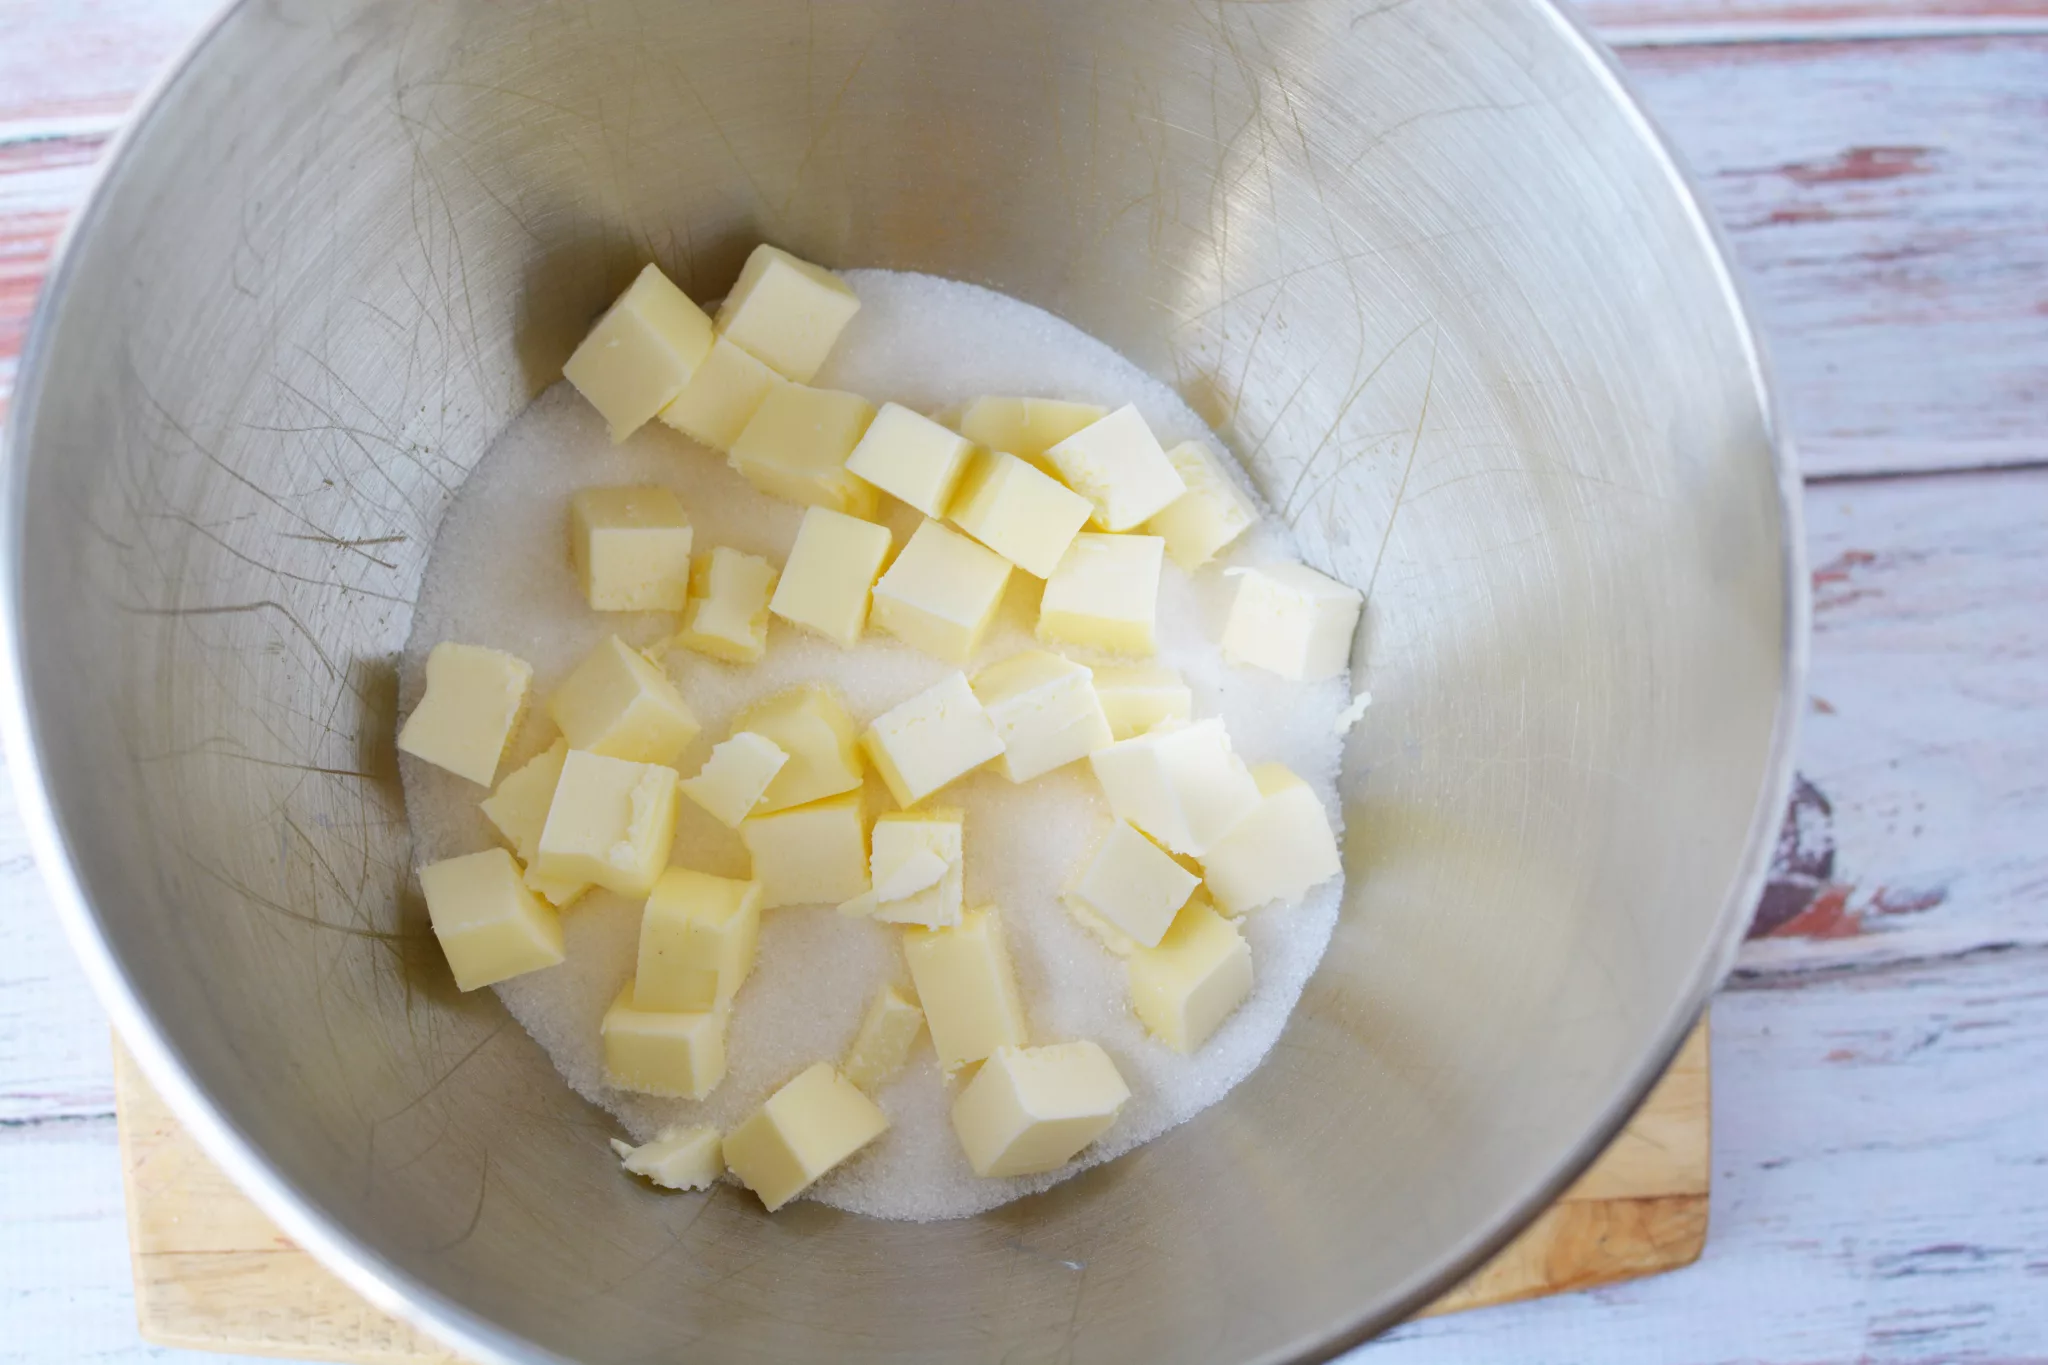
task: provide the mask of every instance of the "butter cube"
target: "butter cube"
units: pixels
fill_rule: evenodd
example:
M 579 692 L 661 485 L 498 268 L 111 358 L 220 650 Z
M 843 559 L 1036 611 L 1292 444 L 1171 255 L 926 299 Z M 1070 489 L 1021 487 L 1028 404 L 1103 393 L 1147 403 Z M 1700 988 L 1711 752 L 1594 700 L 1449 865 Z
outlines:
M 567 740 L 557 739 L 552 746 L 503 778 L 493 793 L 480 804 L 481 811 L 510 845 L 522 864 L 531 864 L 536 857 L 539 838 L 558 783 L 568 749 Z
M 1039 639 L 1139 657 L 1152 654 L 1156 647 L 1155 624 L 1164 541 L 1154 536 L 1089 534 L 1079 534 L 1044 588 L 1036 632 Z
M 944 516 L 972 449 L 971 442 L 931 419 L 893 402 L 885 402 L 847 461 L 847 469 L 874 486 L 930 517 Z
M 735 719 L 733 728 L 757 733 L 782 749 L 789 758 L 754 807 L 754 814 L 766 814 L 857 789 L 863 780 L 854 724 L 837 695 L 822 684 L 808 684 L 777 693 L 744 709 Z
M 678 776 L 672 768 L 623 760 L 571 749 L 566 757 L 531 870 L 554 883 L 593 883 L 630 898 L 648 896 L 668 860 L 675 825 Z
M 884 986 L 867 1010 L 840 1069 L 845 1078 L 865 1091 L 871 1091 L 900 1071 L 925 1024 L 922 1011 L 892 986 Z
M 754 248 L 717 314 L 718 333 L 790 379 L 807 384 L 823 364 L 841 332 L 861 306 L 858 297 L 838 275 L 765 243 Z
M 524 877 L 524 883 L 528 888 L 558 910 L 566 908 L 590 889 L 590 883 L 572 879 L 553 879 L 540 875 L 536 868 L 528 867 Z
M 1037 1047 L 1004 1047 L 997 1049 L 956 1098 L 952 1110 L 952 1124 L 975 1173 L 986 1178 L 1040 1174 L 1064 1165 L 1111 1126 L 1131 1092 L 1110 1058 L 1094 1041 L 1083 1041 Z
M 957 672 L 876 718 L 862 735 L 862 745 L 900 805 L 907 808 L 1001 754 L 1004 747 L 993 724 L 963 674 Z
M 873 487 L 849 472 L 845 463 L 876 414 L 872 405 L 859 395 L 789 383 L 772 387 L 731 447 L 730 462 L 739 473 L 762 492 L 800 504 L 822 506 L 854 516 L 871 517 L 879 501 Z
M 1199 857 L 1259 804 L 1260 792 L 1248 769 L 1235 754 L 1222 721 L 1213 718 L 1178 727 L 1164 728 L 1114 744 L 1090 756 L 1091 765 L 1117 818 L 1129 822 L 1174 853 Z
M 666 764 L 672 762 L 700 729 L 693 712 L 663 671 L 616 636 L 610 636 L 587 656 L 552 693 L 547 709 L 571 749 L 641 763 Z
M 721 546 L 699 559 L 691 575 L 691 594 L 682 629 L 674 638 L 674 643 L 721 660 L 736 663 L 757 663 L 766 650 L 769 603 L 778 578 L 774 566 L 766 559 Z
M 1363 606 L 1362 593 L 1301 564 L 1280 564 L 1250 568 L 1242 572 L 1220 645 L 1228 661 L 1258 667 L 1295 681 L 1314 681 L 1334 677 L 1348 666 L 1351 643 Z
M 815 631 L 847 649 L 858 643 L 867 619 L 871 591 L 890 550 L 891 534 L 885 527 L 817 506 L 806 510 L 769 609 L 790 623 Z
M 600 611 L 680 610 L 687 598 L 693 532 L 680 502 L 670 490 L 658 487 L 584 488 L 572 497 L 570 507 L 571 559 L 591 608 Z
M 1017 455 L 976 449 L 972 455 L 949 514 L 954 523 L 1013 564 L 1041 579 L 1050 576 L 1093 511 L 1089 501 Z
M 1133 529 L 1171 504 L 1186 491 L 1186 484 L 1135 407 L 1128 404 L 1049 448 L 1045 458 L 1066 484 L 1094 504 L 1096 520 L 1108 531 L 1121 532 Z
M 904 953 L 942 1067 L 949 1073 L 967 1064 L 983 1060 L 1000 1046 L 1020 1046 L 1027 1040 L 1024 1013 L 1000 919 L 992 907 L 967 912 L 957 926 L 936 930 L 904 929 Z
M 1118 821 L 1084 866 L 1067 894 L 1068 903 L 1107 923 L 1139 947 L 1154 948 L 1201 881 L 1127 822 Z
M 1236 926 L 1219 915 L 1206 900 L 1197 896 L 1181 912 L 1156 948 L 1140 949 L 1125 961 L 1133 1010 L 1155 1037 L 1183 1055 L 1196 1051 L 1249 994 L 1254 979 L 1251 950 Z
M 651 262 L 602 316 L 563 367 L 563 374 L 605 419 L 614 443 L 623 441 L 670 402 L 688 382 L 710 351 L 714 335 L 711 319 Z
M 642 1009 L 636 1004 L 634 983 L 628 982 L 604 1015 L 600 1025 L 607 1084 L 619 1089 L 662 1097 L 705 1099 L 724 1077 L 727 1069 L 726 1035 L 728 1020 L 725 1011 L 678 1013 Z
M 1048 449 L 1108 415 L 1108 409 L 1096 405 L 1030 397 L 984 396 L 970 401 L 962 412 L 958 428 L 967 439 L 989 449 L 1009 453 L 1035 464 L 1041 464 Z
M 1165 539 L 1167 552 L 1181 569 L 1192 573 L 1251 527 L 1258 520 L 1255 506 L 1225 469 L 1216 454 L 1199 441 L 1189 439 L 1166 451 L 1167 457 L 1187 486 L 1187 491 L 1147 521 L 1146 531 Z
M 913 812 L 878 816 L 871 830 L 870 877 L 872 890 L 841 905 L 842 912 L 864 915 L 882 922 L 942 928 L 960 923 L 964 899 L 963 812 L 954 809 Z
M 873 589 L 872 624 L 936 658 L 959 665 L 968 662 L 996 615 L 1010 571 L 1010 564 L 996 553 L 930 519 L 923 521 Z
M 519 868 L 507 851 L 496 848 L 431 864 L 421 869 L 420 878 L 432 928 L 444 951 L 459 989 L 466 992 L 564 961 L 562 931 L 555 912 L 535 898 L 522 882 Z
M 773 1094 L 761 1110 L 728 1133 L 724 1140 L 724 1163 L 773 1212 L 888 1129 L 888 1118 L 861 1090 L 825 1062 L 816 1062 Z
M 767 738 L 751 732 L 741 731 L 715 746 L 698 774 L 679 783 L 679 790 L 721 822 L 736 830 L 743 819 L 754 810 L 773 780 L 788 762 L 788 755 Z
M 705 1189 L 717 1182 L 724 1170 L 721 1136 L 715 1127 L 664 1128 L 652 1142 L 636 1146 L 612 1138 L 610 1146 L 622 1160 L 622 1168 L 665 1188 L 687 1191 Z
M 422 698 L 398 734 L 398 749 L 481 785 L 490 786 L 508 742 L 525 709 L 533 670 L 526 662 L 502 651 L 445 641 L 432 648 L 425 665 L 426 685 Z
M 1261 798 L 1255 807 L 1214 842 L 1202 856 L 1203 876 L 1218 906 L 1227 914 L 1240 915 L 1271 901 L 1297 902 L 1311 889 L 1342 871 L 1335 834 L 1323 805 L 1309 786 L 1282 765 L 1268 762 L 1251 770 Z
M 970 686 L 986 711 L 1003 745 L 1000 768 L 1011 782 L 1028 781 L 1108 746 L 1113 741 L 1110 728 L 1087 667 L 1047 651 L 1025 651 L 977 672 Z
M 1170 722 L 1186 722 L 1192 719 L 1192 693 L 1174 670 L 1159 667 L 1098 667 L 1093 670 L 1093 683 L 1116 741 L 1128 739 Z
M 858 791 L 769 814 L 751 816 L 741 822 L 739 832 L 752 858 L 754 879 L 762 888 L 762 909 L 819 904 L 837 905 L 864 893 L 869 887 L 867 834 Z
M 723 454 L 729 452 L 771 388 L 784 381 L 766 365 L 723 337 L 716 339 L 702 363 L 674 399 L 659 412 L 662 423 Z
M 762 893 L 758 883 L 717 877 L 672 866 L 662 873 L 646 901 L 640 926 L 633 1001 L 635 1009 L 671 1012 L 704 1012 L 729 1005 L 753 967 L 758 938 Z

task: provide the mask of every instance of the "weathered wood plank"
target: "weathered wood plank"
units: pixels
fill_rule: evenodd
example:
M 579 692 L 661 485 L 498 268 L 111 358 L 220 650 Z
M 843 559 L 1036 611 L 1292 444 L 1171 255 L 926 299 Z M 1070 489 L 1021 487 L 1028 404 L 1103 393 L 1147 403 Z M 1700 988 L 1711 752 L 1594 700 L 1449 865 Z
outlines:
M 1590 0 L 1575 7 L 1609 44 L 1618 47 L 1768 41 L 1811 41 L 1828 39 L 2029 33 L 2048 32 L 2048 7 L 2039 0 Z
M 1706 1252 L 1692 1268 L 1589 1292 L 1413 1323 L 1346 1359 L 1349 1365 L 1420 1365 L 1499 1360 L 1531 1365 L 1643 1362 L 1696 1365 L 1855 1361 L 1883 1365 L 1955 1361 L 2041 1361 L 2048 1347 L 2048 1087 L 2048 953 L 2025 950 L 1960 964 L 1866 973 L 1801 988 L 1725 991 L 1714 1004 L 1715 1179 Z
M 112 1115 L 112 1077 L 105 1053 L 106 1021 L 59 929 L 34 861 L 0 757 L 0 908 L 0 1039 L 0 1128 L 39 1122 L 74 1122 Z
M 2048 182 L 2048 37 L 2025 39 L 1650 49 L 1625 54 L 1628 73 L 1689 164 L 1734 244 L 1769 344 L 1804 470 L 1811 476 L 2039 462 L 2048 452 L 2048 216 L 2041 212 L 2040 187 Z
M 0 99 L 0 125 L 23 119 L 84 120 L 122 114 L 165 64 L 178 54 L 220 5 L 221 0 L 0 0 Z
M 1803 803 L 1803 849 L 1787 853 L 1758 927 L 1769 934 L 1746 945 L 1741 968 L 1769 974 L 1963 953 L 1998 944 L 2048 945 L 2048 558 L 2048 471 L 2010 472 L 1810 487 L 1805 503 L 1815 596 L 1811 701 L 1801 737 L 1799 766 L 1825 804 Z

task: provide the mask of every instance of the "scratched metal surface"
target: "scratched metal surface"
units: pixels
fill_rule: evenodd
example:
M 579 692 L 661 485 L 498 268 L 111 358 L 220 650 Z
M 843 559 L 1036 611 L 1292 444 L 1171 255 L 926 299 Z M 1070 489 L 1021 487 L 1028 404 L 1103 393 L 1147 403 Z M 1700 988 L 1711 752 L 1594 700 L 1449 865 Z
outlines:
M 22 395 L 37 454 L 25 619 L 48 770 L 118 953 L 197 1081 L 324 1215 L 466 1308 L 603 1355 L 675 1338 L 671 1297 L 770 1356 L 894 1293 L 965 1304 L 918 1346 L 958 1354 L 987 1326 L 1030 1348 L 1232 1354 L 1297 1346 L 1370 1301 L 1393 1303 L 1480 1242 L 1497 1211 L 1529 1197 L 1645 1070 L 1710 948 L 1758 793 L 1782 674 L 1776 494 L 1744 350 L 1689 219 L 1595 74 L 1558 56 L 1558 34 L 1479 2 L 1326 25 L 1331 9 L 1039 13 L 965 9 L 928 27 L 838 11 L 803 33 L 802 63 L 711 62 L 631 8 L 599 9 L 511 41 L 480 24 L 420 17 L 386 50 L 392 6 L 309 36 L 294 5 L 255 12 L 226 41 L 266 53 L 261 73 L 234 86 L 192 83 L 134 150 L 127 213 L 96 225 L 72 275 L 77 305 L 47 339 L 55 382 Z M 991 283 L 1057 309 L 1178 380 L 1245 455 L 1321 561 L 1375 590 L 1364 665 L 1381 705 L 1351 764 L 1374 783 L 1350 808 L 1365 889 L 1289 1044 L 1214 1120 L 1034 1210 L 915 1235 L 810 1213 L 768 1228 L 724 1198 L 652 1206 L 587 1158 L 600 1126 L 545 1083 L 544 1063 L 486 1004 L 453 1001 L 406 895 L 404 835 L 385 757 L 406 601 L 448 490 L 634 263 L 650 252 L 709 293 L 763 234 L 844 263 L 912 266 Z M 1045 82 L 982 83 L 947 45 L 1039 62 Z M 1685 811 L 1643 799 L 1674 768 L 1694 775 Z M 905 88 L 950 111 L 942 121 L 905 118 Z M 1164 1339 L 1165 1306 L 1215 1313 Z M 1216 1192 L 1205 1208 L 1159 1196 L 1191 1184 Z M 944 1287 L 1007 1281 L 1002 1303 Z M 1357 1112 L 1330 1126 L 1330 1077 Z M 310 49 L 371 54 L 330 72 Z M 114 346 L 91 324 L 118 315 L 130 324 Z M 750 13 L 773 34 L 794 11 Z

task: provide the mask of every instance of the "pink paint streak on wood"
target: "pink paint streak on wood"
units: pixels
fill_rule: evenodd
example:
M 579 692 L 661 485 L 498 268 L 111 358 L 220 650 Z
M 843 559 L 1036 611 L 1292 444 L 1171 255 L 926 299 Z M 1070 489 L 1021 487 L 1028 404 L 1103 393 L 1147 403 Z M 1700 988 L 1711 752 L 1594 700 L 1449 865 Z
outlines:
M 1765 28 L 1830 31 L 1851 27 L 1872 32 L 1905 32 L 1934 25 L 2023 27 L 2048 19 L 2048 5 L 2039 0 L 1596 0 L 1576 7 L 1610 42 L 1628 43 L 1648 34 L 1688 33 L 1703 41 L 1717 31 L 1736 32 Z
M 184 48 L 219 5 L 221 0 L 0 0 L 0 127 L 13 120 L 100 117 L 124 113 L 138 93 Z
M 2027 463 L 2048 457 L 2048 328 L 2048 217 L 2040 211 L 2040 187 L 2048 182 L 2048 36 L 1842 43 L 1779 43 L 1639 49 L 1622 54 L 1629 73 L 1688 161 L 1731 238 L 1772 350 L 1790 422 L 1809 476 Z

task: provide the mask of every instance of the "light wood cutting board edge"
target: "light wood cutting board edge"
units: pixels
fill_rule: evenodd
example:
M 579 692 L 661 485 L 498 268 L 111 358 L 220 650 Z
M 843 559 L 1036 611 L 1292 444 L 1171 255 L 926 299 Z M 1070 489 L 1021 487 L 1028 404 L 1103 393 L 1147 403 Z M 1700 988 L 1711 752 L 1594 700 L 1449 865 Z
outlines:
M 212 1163 L 173 1118 L 117 1039 L 114 1050 L 117 1107 L 139 1326 L 143 1337 L 161 1345 L 218 1352 L 298 1357 L 360 1365 L 444 1365 L 458 1360 L 425 1335 L 375 1309 L 280 1232 Z M 1643 1106 L 1603 1156 L 1508 1248 L 1423 1312 L 1439 1314 L 1575 1290 L 1675 1269 L 1698 1258 L 1707 1232 L 1710 1147 L 1708 1034 L 1703 1019 Z

